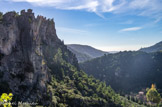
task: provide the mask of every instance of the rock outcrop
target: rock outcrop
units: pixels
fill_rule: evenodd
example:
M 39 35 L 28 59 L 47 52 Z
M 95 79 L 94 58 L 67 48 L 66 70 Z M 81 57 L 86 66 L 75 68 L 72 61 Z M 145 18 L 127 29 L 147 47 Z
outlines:
M 46 104 L 51 103 L 46 100 L 47 95 L 47 91 L 46 86 L 49 81 L 50 83 L 50 70 L 51 72 L 50 66 L 56 65 L 52 61 L 53 57 L 57 52 L 58 48 L 61 48 L 62 50 L 67 52 L 68 56 L 66 60 L 73 65 L 77 66 L 77 60 L 73 54 L 69 51 L 68 51 L 66 47 L 61 40 L 59 40 L 56 34 L 55 25 L 53 19 L 47 19 L 43 16 L 39 16 L 35 17 L 30 8 L 28 11 L 22 10 L 20 15 L 15 12 L 9 12 L 3 15 L 3 19 L 0 23 L 0 79 L 1 85 L 0 83 L 1 92 L 7 92 L 11 91 L 15 97 L 14 99 L 18 101 L 38 102 L 44 105 L 48 105 Z

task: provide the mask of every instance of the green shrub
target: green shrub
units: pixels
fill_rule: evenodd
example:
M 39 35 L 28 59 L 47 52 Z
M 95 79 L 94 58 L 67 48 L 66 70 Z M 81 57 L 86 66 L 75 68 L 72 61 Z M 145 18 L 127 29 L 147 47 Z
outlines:
M 32 23 L 32 19 L 30 17 L 29 19 L 29 23 Z
M 3 17 L 3 13 L 1 11 L 0 13 L 0 21 L 2 21 Z

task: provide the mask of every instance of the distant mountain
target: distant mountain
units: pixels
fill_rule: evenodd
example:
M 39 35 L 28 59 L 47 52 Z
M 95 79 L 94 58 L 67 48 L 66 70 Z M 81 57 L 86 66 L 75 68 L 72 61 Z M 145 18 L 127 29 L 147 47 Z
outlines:
M 126 52 L 121 52 L 113 54 L 108 54 L 103 56 L 80 64 L 81 69 L 87 73 L 87 74 L 92 75 L 96 78 L 106 82 L 106 83 L 111 85 L 113 89 L 114 89 L 119 92 L 123 93 L 137 92 L 144 88 L 150 87 L 149 86 L 153 83 L 155 83 L 162 93 L 162 84 L 161 86 L 162 77 L 161 79 L 162 73 L 162 65 L 161 67 L 162 61 L 162 52 L 148 53 L 139 51 L 135 52 L 131 52 L 131 51 L 128 52 L 124 51 Z
M 108 51 L 108 53 L 112 53 L 112 54 L 120 52 L 121 51 Z
M 72 44 L 68 45 L 67 44 L 68 49 L 75 54 L 78 60 L 78 62 L 82 62 L 93 59 L 94 58 L 100 57 L 104 55 L 104 54 L 108 54 L 108 52 L 106 52 L 99 50 L 87 45 Z
M 147 53 L 161 51 L 162 49 L 162 41 L 152 46 L 145 48 L 140 49 L 140 51 L 147 52 Z

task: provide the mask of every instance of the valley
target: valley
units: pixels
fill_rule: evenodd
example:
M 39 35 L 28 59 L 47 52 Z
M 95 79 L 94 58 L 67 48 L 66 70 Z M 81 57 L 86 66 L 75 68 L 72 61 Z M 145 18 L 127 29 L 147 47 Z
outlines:
M 34 107 L 158 107 L 162 107 L 162 103 L 161 99 L 162 93 L 162 86 L 161 82 L 162 70 L 162 41 L 150 47 L 140 49 L 136 51 L 120 51 L 106 52 L 87 45 L 71 44 L 66 45 L 63 40 L 61 40 L 57 34 L 54 20 L 41 15 L 36 16 L 32 9 L 27 10 L 21 10 L 20 13 L 15 11 L 11 11 L 4 13 L 0 12 L 0 96 L 0 106 L 5 107 L 10 107 L 14 106 L 19 107 L 24 106 L 18 103 L 21 102 L 28 102 L 28 107 L 32 106 L 31 103 L 35 103 Z

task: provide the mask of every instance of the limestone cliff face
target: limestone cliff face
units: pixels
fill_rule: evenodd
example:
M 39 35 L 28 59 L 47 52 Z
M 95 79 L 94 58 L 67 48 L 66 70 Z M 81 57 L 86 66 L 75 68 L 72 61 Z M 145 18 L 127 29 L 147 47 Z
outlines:
M 54 66 L 55 64 L 52 60 L 57 51 L 58 48 L 61 48 L 62 50 L 67 52 L 68 56 L 69 57 L 65 58 L 67 62 L 71 63 L 73 65 L 78 66 L 77 61 L 75 57 L 71 52 L 67 50 L 67 48 L 63 43 L 63 42 L 59 40 L 56 34 L 55 25 L 53 20 L 49 19 L 48 20 L 42 16 L 37 16 L 36 18 L 30 9 L 28 11 L 22 10 L 20 16 L 19 14 L 18 16 L 16 12 L 9 12 L 4 15 L 3 16 L 2 22 L 0 22 L 0 77 L 0 81 L 1 83 L 5 83 L 8 85 L 4 85 L 10 89 L 8 90 L 3 86 L 1 85 L 2 88 L 4 92 L 11 91 L 16 97 L 15 99 L 23 101 L 31 101 L 40 102 L 44 104 L 48 103 L 50 103 L 44 99 L 47 97 L 47 91 L 46 86 L 47 84 L 50 80 L 51 71 L 50 66 Z

